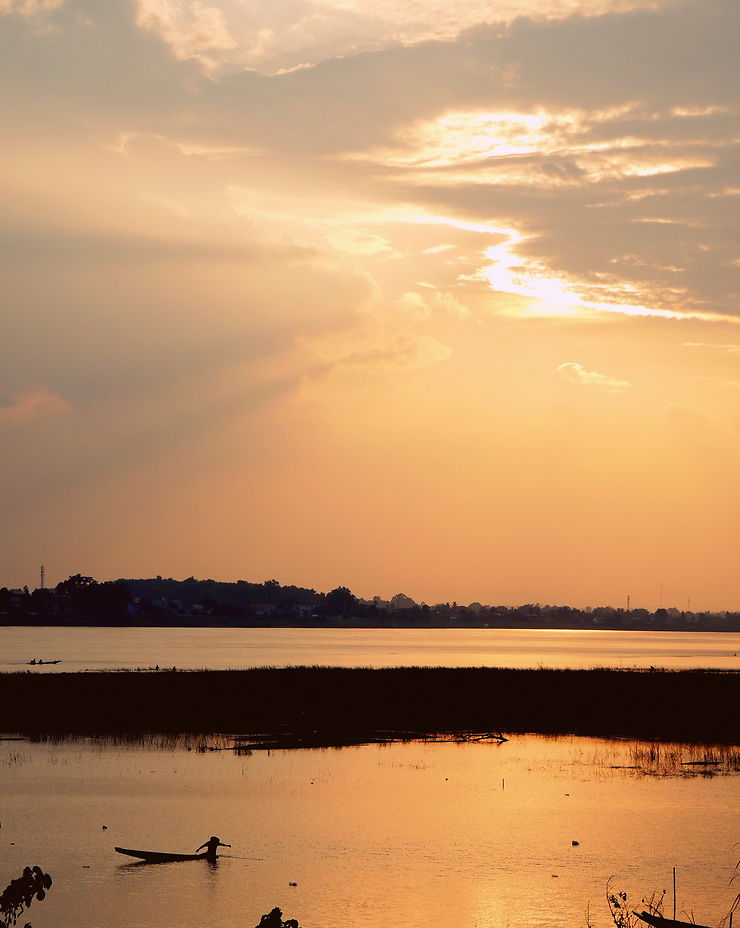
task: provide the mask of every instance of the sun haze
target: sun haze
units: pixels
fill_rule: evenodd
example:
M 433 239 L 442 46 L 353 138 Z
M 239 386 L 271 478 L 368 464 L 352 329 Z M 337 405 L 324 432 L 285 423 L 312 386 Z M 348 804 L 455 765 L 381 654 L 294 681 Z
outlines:
M 0 347 L 0 586 L 35 585 L 42 561 L 52 584 L 76 572 L 106 578 L 162 575 L 279 580 L 324 590 L 346 584 L 359 596 L 409 594 L 419 601 L 539 602 L 657 607 L 738 608 L 740 321 L 738 306 L 738 6 L 730 0 L 470 0 L 305 0 L 275 5 L 256 0 L 0 0 L 2 315 Z

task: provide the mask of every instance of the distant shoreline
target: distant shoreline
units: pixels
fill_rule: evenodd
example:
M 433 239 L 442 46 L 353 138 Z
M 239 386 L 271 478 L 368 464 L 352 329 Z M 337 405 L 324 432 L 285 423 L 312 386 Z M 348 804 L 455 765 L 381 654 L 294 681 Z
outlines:
M 558 630 L 602 629 L 606 630 L 727 631 L 740 632 L 740 611 L 725 610 L 715 611 L 691 610 L 687 599 L 687 610 L 661 606 L 653 611 L 640 607 L 620 606 L 578 607 L 530 602 L 516 606 L 453 602 L 419 603 L 402 592 L 387 600 L 375 595 L 371 600 L 358 597 L 345 585 L 326 592 L 270 580 L 259 583 L 244 580 L 218 581 L 212 579 L 132 578 L 99 582 L 92 577 L 75 574 L 53 587 L 10 589 L 0 586 L 0 624 L 102 627 L 321 628 L 488 628 Z
M 48 616 L 40 616 L 35 620 L 18 621 L 18 617 L 0 616 L 0 629 L 12 627 L 45 628 L 171 628 L 175 629 L 206 628 L 234 629 L 239 628 L 287 628 L 308 630 L 327 629 L 407 629 L 430 630 L 444 629 L 519 630 L 625 631 L 701 633 L 739 633 L 740 628 L 727 626 L 715 627 L 700 626 L 690 627 L 666 620 L 660 624 L 647 625 L 637 622 L 611 621 L 605 620 L 598 623 L 556 623 L 551 620 L 540 624 L 507 622 L 483 624 L 469 621 L 415 623 L 400 621 L 389 621 L 381 622 L 362 619 L 323 618 L 314 622 L 308 621 L 251 619 L 226 617 L 202 617 L 178 616 L 165 619 L 152 620 L 137 618 L 123 620 L 119 617 L 74 618 L 66 616 L 63 621 L 50 622 Z
M 740 743 L 740 672 L 696 670 L 524 670 L 501 668 L 402 668 L 268 667 L 248 670 L 96 672 L 36 674 L 28 672 L 0 673 L 0 729 L 38 735 L 108 734 L 221 733 L 244 735 L 279 733 L 342 744 L 359 733 L 528 732 L 730 744 Z

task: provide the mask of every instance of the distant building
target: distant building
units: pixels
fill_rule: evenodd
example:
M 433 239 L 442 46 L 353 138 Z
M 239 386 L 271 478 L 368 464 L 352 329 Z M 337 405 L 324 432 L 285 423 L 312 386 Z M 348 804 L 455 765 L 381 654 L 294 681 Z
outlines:
M 276 608 L 275 604 L 255 603 L 249 605 L 249 614 L 256 617 L 263 617 L 272 615 L 276 612 Z

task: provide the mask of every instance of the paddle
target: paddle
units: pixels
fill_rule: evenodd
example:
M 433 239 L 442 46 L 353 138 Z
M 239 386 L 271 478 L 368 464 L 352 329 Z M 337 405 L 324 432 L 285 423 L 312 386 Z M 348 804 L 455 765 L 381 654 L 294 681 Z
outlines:
M 264 859 L 262 858 L 246 857 L 238 855 L 231 855 L 221 854 L 218 858 L 240 859 L 256 861 L 263 861 Z

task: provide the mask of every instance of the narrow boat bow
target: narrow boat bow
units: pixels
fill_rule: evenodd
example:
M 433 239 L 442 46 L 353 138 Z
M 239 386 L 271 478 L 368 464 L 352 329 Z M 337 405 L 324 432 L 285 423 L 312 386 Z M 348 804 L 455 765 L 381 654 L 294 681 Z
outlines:
M 656 928 L 708 928 L 708 926 L 697 925 L 697 924 L 665 918 L 643 911 L 642 913 L 634 912 L 635 915 L 644 922 Z
M 202 853 L 190 854 L 163 852 L 129 849 L 115 846 L 114 850 L 121 854 L 136 858 L 144 862 L 157 863 L 207 859 L 208 856 L 207 852 Z

